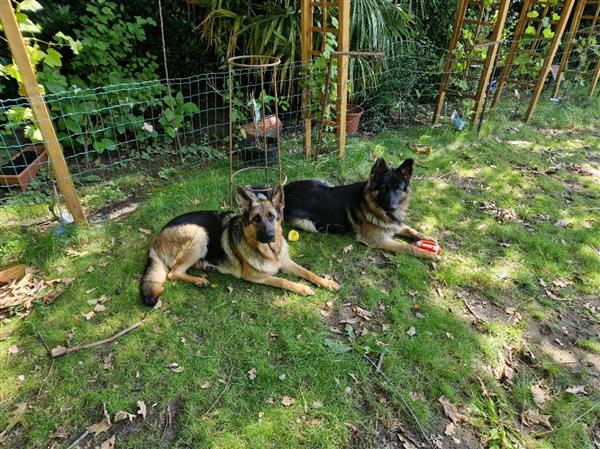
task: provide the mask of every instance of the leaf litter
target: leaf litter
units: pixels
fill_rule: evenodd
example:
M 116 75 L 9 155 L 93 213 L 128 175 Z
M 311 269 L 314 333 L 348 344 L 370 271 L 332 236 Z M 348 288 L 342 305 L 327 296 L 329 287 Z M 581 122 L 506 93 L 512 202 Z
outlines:
M 28 314 L 32 306 L 33 302 L 41 301 L 45 304 L 49 304 L 58 298 L 64 291 L 68 285 L 75 280 L 72 278 L 60 278 L 49 280 L 45 280 L 32 272 L 28 272 L 22 278 L 14 280 L 8 284 L 0 287 L 0 315 L 7 316 L 17 315 L 18 316 L 24 316 Z

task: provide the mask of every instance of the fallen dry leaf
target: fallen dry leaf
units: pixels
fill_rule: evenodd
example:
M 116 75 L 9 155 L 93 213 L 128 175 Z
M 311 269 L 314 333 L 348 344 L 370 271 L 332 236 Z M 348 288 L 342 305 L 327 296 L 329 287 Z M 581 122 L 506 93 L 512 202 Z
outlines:
M 285 381 L 287 377 L 286 374 L 282 374 L 278 376 L 279 380 L 284 381 Z
M 201 385 L 200 388 L 203 389 L 209 389 L 211 387 L 211 383 L 208 381 L 207 381 Z
M 12 414 L 11 418 L 10 418 L 6 427 L 0 434 L 0 443 L 5 441 L 7 434 L 19 423 L 23 423 L 26 410 L 27 410 L 27 402 L 23 402 L 18 404 Z
M 90 320 L 95 316 L 95 312 L 93 311 L 91 311 L 82 315 L 86 318 L 85 319 L 89 321 Z
M 19 349 L 16 345 L 12 345 L 8 347 L 8 354 L 13 355 L 19 353 Z
M 66 254 L 69 256 L 74 257 L 82 257 L 88 255 L 88 252 L 86 251 L 79 251 L 69 248 L 66 250 Z
M 449 402 L 448 399 L 442 396 L 437 400 L 442 404 L 445 413 L 447 417 L 451 419 L 454 424 L 459 424 L 468 420 L 468 417 L 458 411 L 457 407 Z
M 353 250 L 353 246 L 354 245 L 350 244 L 348 245 L 343 248 L 343 252 L 344 254 L 349 252 Z
M 56 430 L 48 436 L 51 439 L 66 439 L 70 436 L 66 429 L 68 428 L 69 422 L 68 420 L 63 422 L 64 423 L 57 427 L 56 426 Z
M 115 445 L 115 441 L 116 437 L 114 434 L 113 436 L 103 442 L 99 447 L 99 449 L 114 449 Z
M 416 331 L 415 327 L 412 327 L 412 325 L 406 333 L 409 337 L 411 337 L 415 336 L 417 332 Z
M 251 368 L 248 372 L 248 376 L 249 380 L 254 380 L 256 377 L 256 370 L 255 368 Z
M 137 401 L 138 409 L 137 414 L 142 416 L 144 420 L 146 417 L 146 411 L 147 413 L 146 405 L 144 401 Z
M 581 395 L 587 395 L 588 393 L 586 389 L 586 386 L 582 385 L 578 385 L 580 386 L 576 386 L 570 387 L 565 390 L 566 392 L 575 395 L 583 394 Z
M 111 352 L 104 358 L 103 363 L 103 368 L 106 370 L 112 370 L 113 368 L 112 360 L 114 356 L 114 353 Z
M 323 406 L 322 402 L 318 401 L 314 401 L 311 403 L 311 407 L 317 409 L 321 408 Z
M 138 228 L 138 229 L 142 234 L 146 235 L 150 235 L 152 232 L 150 230 L 143 228 Z
M 66 353 L 67 348 L 63 346 L 59 345 L 51 349 L 51 354 L 53 357 L 57 357 L 65 353 Z
M 445 435 L 450 436 L 454 435 L 456 431 L 456 425 L 452 422 L 451 422 L 446 425 L 444 432 Z
M 293 404 L 294 404 L 295 400 L 294 399 L 289 397 L 290 396 L 284 396 L 282 399 L 281 403 L 285 406 L 287 407 Z
M 517 364 L 513 356 L 513 348 L 505 346 L 499 350 L 498 355 L 498 363 L 494 369 L 492 370 L 495 378 L 501 381 L 511 381 L 514 376 L 515 369 Z
M 95 311 L 93 312 L 99 313 L 97 312 L 102 312 L 106 310 L 106 307 L 104 305 L 100 304 L 96 304 L 93 310 Z
M 111 421 L 110 416 L 107 411 L 104 403 L 103 408 L 104 418 L 99 422 L 88 427 L 87 430 L 92 433 L 96 436 L 101 433 L 108 431 L 112 425 Z
M 531 386 L 531 390 L 533 397 L 534 401 L 538 407 L 542 407 L 545 402 L 547 401 L 548 397 L 548 388 L 545 386 L 540 384 L 536 384 Z
M 541 415 L 538 411 L 533 409 L 530 409 L 523 412 L 520 417 L 523 424 L 529 427 L 532 427 L 537 424 L 542 424 L 549 428 L 552 428 L 551 424 L 549 421 L 551 415 Z
M 131 423 L 136 416 L 135 414 L 132 414 L 126 411 L 121 410 L 116 413 L 114 418 L 114 422 L 118 422 L 123 421 L 128 419 Z
M 373 317 L 372 313 L 369 311 L 357 306 L 355 306 L 351 308 L 355 314 L 360 317 L 366 321 L 370 321 Z

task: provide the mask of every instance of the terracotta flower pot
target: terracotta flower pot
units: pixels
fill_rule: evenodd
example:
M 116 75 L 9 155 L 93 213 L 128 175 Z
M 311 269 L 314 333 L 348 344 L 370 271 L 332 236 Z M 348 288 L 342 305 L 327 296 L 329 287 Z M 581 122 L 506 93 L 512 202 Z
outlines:
M 282 129 L 282 122 L 274 114 L 265 117 L 257 122 L 255 127 L 254 123 L 250 123 L 246 125 L 246 131 L 248 137 L 255 137 L 256 131 L 258 131 L 258 137 L 262 137 L 266 135 L 268 137 L 275 137 L 277 129 Z
M 347 105 L 346 122 L 346 130 L 347 134 L 357 134 L 361 117 L 364 111 L 362 107 L 349 104 Z
M 0 185 L 17 186 L 24 191 L 27 188 L 30 182 L 37 174 L 48 157 L 47 153 L 42 145 L 37 145 L 24 148 L 22 152 L 13 157 L 11 160 L 0 168 Z

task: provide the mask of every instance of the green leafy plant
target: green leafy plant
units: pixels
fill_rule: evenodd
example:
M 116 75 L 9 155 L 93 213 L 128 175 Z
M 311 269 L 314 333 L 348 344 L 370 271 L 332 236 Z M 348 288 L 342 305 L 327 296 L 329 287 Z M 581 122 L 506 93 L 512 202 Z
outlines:
M 17 4 L 15 14 L 20 30 L 24 37 L 27 52 L 33 68 L 40 83 L 39 87 L 42 95 L 67 89 L 68 84 L 65 76 L 60 73 L 63 56 L 61 52 L 66 48 L 70 49 L 73 54 L 78 55 L 82 47 L 81 42 L 61 32 L 56 33 L 51 41 L 44 41 L 36 37 L 41 31 L 40 25 L 32 21 L 28 15 L 39 12 L 42 8 L 41 4 L 34 0 L 23 0 Z M 33 114 L 29 106 L 15 106 L 6 110 L 4 119 L 8 122 L 8 126 L 2 128 L 2 134 L 14 134 L 18 128 L 22 128 L 24 137 L 34 142 L 42 142 L 42 137 L 38 127 L 33 120 Z M 6 80 L 17 83 L 19 95 L 26 96 L 20 71 L 12 60 L 9 64 L 0 65 L 0 76 Z M 0 83 L 0 94 L 6 87 L 6 83 Z
M 184 119 L 185 115 L 199 112 L 199 109 L 197 105 L 191 102 L 185 102 L 184 98 L 181 92 L 177 92 L 176 96 L 168 95 L 161 100 L 165 103 L 159 122 L 163 127 L 168 136 L 175 138 L 178 131 L 184 127 Z

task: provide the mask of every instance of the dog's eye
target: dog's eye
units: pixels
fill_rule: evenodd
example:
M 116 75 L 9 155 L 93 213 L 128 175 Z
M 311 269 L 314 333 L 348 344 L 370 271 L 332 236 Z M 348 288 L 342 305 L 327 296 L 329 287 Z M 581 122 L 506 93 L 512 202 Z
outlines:
M 256 215 L 253 220 L 255 223 L 259 223 L 261 222 L 261 218 L 260 215 Z
M 268 220 L 271 222 L 273 222 L 275 218 L 275 216 L 274 215 L 270 213 L 268 216 Z

